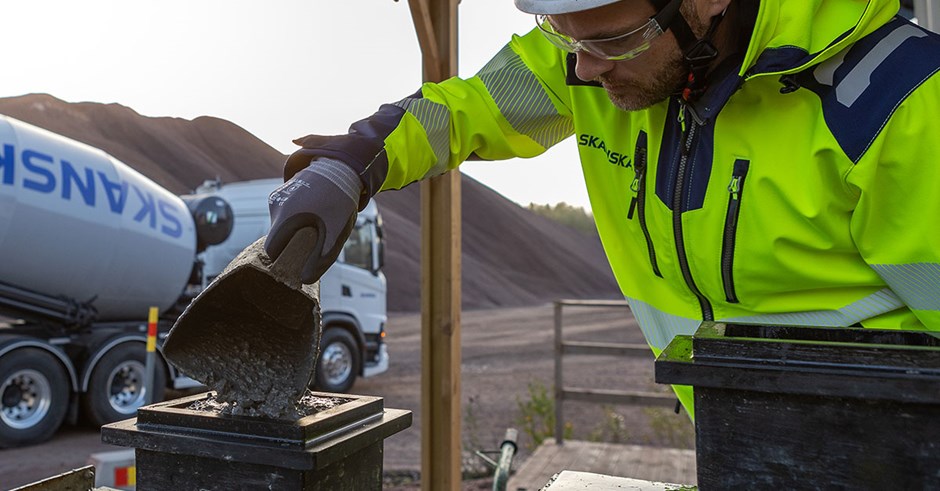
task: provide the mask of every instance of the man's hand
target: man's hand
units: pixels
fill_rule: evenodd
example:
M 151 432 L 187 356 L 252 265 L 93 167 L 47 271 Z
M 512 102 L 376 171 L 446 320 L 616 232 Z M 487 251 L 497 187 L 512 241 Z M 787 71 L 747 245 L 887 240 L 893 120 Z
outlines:
M 362 184 L 356 173 L 344 163 L 329 159 L 318 159 L 297 173 L 269 196 L 269 208 L 272 224 L 264 246 L 267 253 L 273 260 L 278 257 L 296 232 L 304 227 L 313 226 L 317 232 L 316 243 L 310 245 L 311 254 L 304 265 L 301 274 L 301 281 L 306 284 L 315 283 L 337 258 L 356 221 L 358 205 Z

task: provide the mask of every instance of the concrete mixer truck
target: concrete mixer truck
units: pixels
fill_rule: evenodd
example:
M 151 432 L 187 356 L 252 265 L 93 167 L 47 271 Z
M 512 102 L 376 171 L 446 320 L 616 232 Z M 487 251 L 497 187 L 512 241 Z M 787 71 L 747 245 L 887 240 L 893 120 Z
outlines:
M 63 422 L 87 422 L 96 426 L 133 416 L 148 397 L 144 386 L 147 324 L 151 306 L 159 309 L 158 339 L 162 339 L 184 307 L 244 248 L 268 230 L 267 196 L 281 181 L 272 179 L 226 184 L 209 181 L 189 195 L 177 196 L 101 150 L 8 117 L 0 116 L 0 448 L 32 444 L 50 438 Z M 386 316 L 386 282 L 381 270 L 384 252 L 381 216 L 372 202 L 361 214 L 339 260 L 321 279 L 321 304 L 324 326 L 314 388 L 337 392 L 347 392 L 357 376 L 373 376 L 388 369 L 388 355 L 384 343 Z M 165 390 L 199 386 L 158 354 L 151 400 L 160 401 Z

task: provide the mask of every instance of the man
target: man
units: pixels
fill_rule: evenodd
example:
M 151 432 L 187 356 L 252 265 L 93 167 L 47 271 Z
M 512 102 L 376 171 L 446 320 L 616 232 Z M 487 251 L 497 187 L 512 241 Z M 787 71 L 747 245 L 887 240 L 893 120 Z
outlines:
M 647 340 L 657 355 L 676 334 L 692 333 L 702 320 L 940 330 L 940 143 L 933 120 L 940 111 L 940 37 L 897 17 L 898 0 L 515 0 L 519 9 L 536 15 L 537 28 L 514 39 L 474 77 L 424 85 L 420 91 L 351 126 L 349 135 L 297 139 L 303 148 L 289 157 L 284 174 L 289 183 L 271 195 L 273 225 L 266 247 L 276 257 L 296 229 L 311 224 L 322 230 L 317 250 L 303 271 L 305 281 L 315 281 L 335 258 L 360 206 L 381 189 L 393 189 L 448 171 L 472 155 L 490 160 L 533 156 L 575 134 L 598 231 L 616 277 Z M 677 386 L 678 397 L 692 415 L 691 389 Z

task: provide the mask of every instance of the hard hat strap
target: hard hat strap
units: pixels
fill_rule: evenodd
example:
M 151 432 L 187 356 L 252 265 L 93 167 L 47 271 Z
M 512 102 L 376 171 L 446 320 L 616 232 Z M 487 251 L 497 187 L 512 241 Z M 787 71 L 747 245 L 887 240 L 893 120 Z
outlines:
M 711 19 L 711 23 L 707 32 L 701 39 L 697 38 L 679 9 L 683 0 L 651 0 L 654 6 L 660 11 L 660 15 L 664 14 L 660 25 L 663 31 L 671 29 L 676 38 L 689 70 L 689 76 L 681 92 L 682 97 L 686 100 L 696 98 L 704 92 L 706 87 L 705 78 L 709 66 L 718 56 L 718 52 L 711 40 L 718 25 L 724 17 L 725 11 Z

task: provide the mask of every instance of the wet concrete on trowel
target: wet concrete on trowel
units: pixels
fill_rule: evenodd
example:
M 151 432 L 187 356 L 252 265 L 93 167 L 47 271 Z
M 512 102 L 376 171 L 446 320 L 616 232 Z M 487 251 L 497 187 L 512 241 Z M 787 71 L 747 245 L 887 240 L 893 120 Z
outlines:
M 310 355 L 311 349 L 315 360 L 319 335 L 312 346 L 304 346 L 304 340 L 292 330 L 281 328 L 272 329 L 269 322 L 243 320 L 238 322 L 224 321 L 227 325 L 209 331 L 216 332 L 227 330 L 232 334 L 228 338 L 202 343 L 203 347 L 199 357 L 191 358 L 189 363 L 202 375 L 198 379 L 216 393 L 216 400 L 232 405 L 232 414 L 265 417 L 275 419 L 297 419 L 305 411 L 300 402 L 306 391 L 314 372 L 307 373 L 306 380 L 297 380 L 298 361 Z M 258 316 L 246 315 L 241 319 L 250 319 Z M 314 324 L 319 325 L 318 314 Z M 246 334 L 237 336 L 233 333 Z
M 262 249 L 263 241 L 259 240 L 244 250 L 214 282 L 188 307 L 170 333 L 173 342 L 172 353 L 167 352 L 168 358 L 189 376 L 201 382 L 214 391 L 219 402 L 229 404 L 231 413 L 275 419 L 297 419 L 307 411 L 302 400 L 313 377 L 322 329 L 317 285 L 301 285 L 298 279 L 283 278 L 287 269 L 276 270 Z
M 321 397 L 308 390 L 300 399 L 296 406 L 300 411 L 300 417 L 309 416 L 335 407 L 351 401 L 352 399 L 337 397 Z M 235 415 L 243 414 L 240 407 L 237 404 L 221 401 L 213 395 L 201 400 L 193 402 L 185 409 L 196 411 Z

